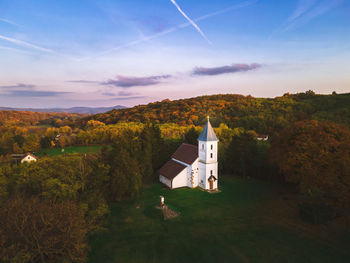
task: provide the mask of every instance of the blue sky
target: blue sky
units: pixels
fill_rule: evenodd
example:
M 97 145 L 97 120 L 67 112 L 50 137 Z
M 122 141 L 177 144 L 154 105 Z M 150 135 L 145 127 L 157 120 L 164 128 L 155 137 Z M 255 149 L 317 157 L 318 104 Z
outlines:
M 101 0 L 59 1 L 35 0 L 0 0 L 0 106 L 28 107 L 110 106 L 119 104 L 129 106 L 167 99 L 176 99 L 208 94 L 231 93 L 265 97 L 280 96 L 287 92 L 300 92 L 311 89 L 318 93 L 326 94 L 335 91 L 339 93 L 350 92 L 350 0 L 286 0 L 282 1 L 260 0 L 243 1 L 235 0 L 148 0 Z

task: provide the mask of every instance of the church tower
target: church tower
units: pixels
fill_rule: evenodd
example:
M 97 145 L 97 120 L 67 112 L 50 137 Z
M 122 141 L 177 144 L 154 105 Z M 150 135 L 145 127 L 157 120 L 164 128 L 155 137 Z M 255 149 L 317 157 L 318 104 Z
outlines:
M 218 164 L 217 160 L 218 146 L 218 138 L 217 138 L 209 120 L 209 115 L 207 118 L 207 122 L 203 130 L 198 139 L 198 149 L 199 161 L 198 165 L 199 175 L 198 182 L 199 180 L 199 186 L 207 190 L 216 190 L 218 187 Z

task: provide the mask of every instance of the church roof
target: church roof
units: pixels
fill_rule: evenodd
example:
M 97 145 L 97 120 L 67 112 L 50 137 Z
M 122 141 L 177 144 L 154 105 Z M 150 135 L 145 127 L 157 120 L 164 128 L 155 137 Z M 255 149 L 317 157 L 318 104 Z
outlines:
M 177 162 L 173 160 L 169 160 L 162 168 L 159 169 L 159 174 L 171 180 L 174 178 L 181 172 L 185 169 L 186 169 L 186 166 Z
M 203 130 L 198 139 L 200 141 L 219 141 L 212 127 L 208 117 L 207 123 L 206 124 Z
M 183 143 L 176 151 L 172 156 L 172 158 L 191 165 L 198 157 L 198 147 L 194 145 Z

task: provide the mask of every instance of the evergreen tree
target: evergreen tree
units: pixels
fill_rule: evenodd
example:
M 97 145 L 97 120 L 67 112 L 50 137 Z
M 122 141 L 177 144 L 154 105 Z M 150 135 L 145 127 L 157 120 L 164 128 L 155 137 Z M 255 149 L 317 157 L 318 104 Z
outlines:
M 256 168 L 257 144 L 255 137 L 249 132 L 245 132 L 238 136 L 233 136 L 231 141 L 226 151 L 226 157 L 224 163 L 225 171 L 230 173 L 234 175 L 246 176 L 250 176 L 254 175 L 254 171 Z
M 153 147 L 158 147 L 154 145 L 152 145 L 153 139 L 152 128 L 151 124 L 147 124 L 142 131 L 140 135 L 141 151 L 141 158 L 140 162 L 141 166 L 141 172 L 144 179 L 147 179 L 152 177 L 153 173 L 153 163 L 152 159 L 153 155 Z
M 190 144 L 197 145 L 198 143 L 197 138 L 198 140 L 199 134 L 199 132 L 193 127 L 191 127 L 185 134 L 185 142 Z

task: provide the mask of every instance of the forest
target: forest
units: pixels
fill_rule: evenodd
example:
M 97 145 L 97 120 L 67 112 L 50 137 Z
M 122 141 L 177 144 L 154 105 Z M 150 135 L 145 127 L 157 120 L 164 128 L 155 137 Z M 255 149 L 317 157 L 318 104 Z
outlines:
M 104 114 L 84 115 L 16 112 L 0 112 L 0 217 L 4 219 L 0 224 L 0 258 L 5 262 L 86 262 L 88 253 L 88 238 L 91 234 L 105 230 L 105 220 L 113 204 L 138 199 L 143 188 L 158 181 L 157 171 L 184 141 L 195 145 L 208 115 L 219 140 L 219 173 L 227 177 L 253 178 L 291 188 L 297 193 L 300 217 L 309 224 L 324 224 L 340 218 L 350 224 L 350 94 L 319 95 L 310 90 L 304 93 L 288 94 L 274 98 L 255 98 L 248 96 L 226 94 L 171 101 L 166 100 L 126 109 L 113 110 Z M 64 149 L 72 146 L 101 145 L 98 153 L 65 154 Z M 13 154 L 22 154 L 28 152 L 41 155 L 37 162 L 22 164 L 13 161 Z M 62 154 L 53 157 L 45 153 L 57 148 L 62 149 Z M 256 140 L 262 134 L 269 136 L 267 141 Z

